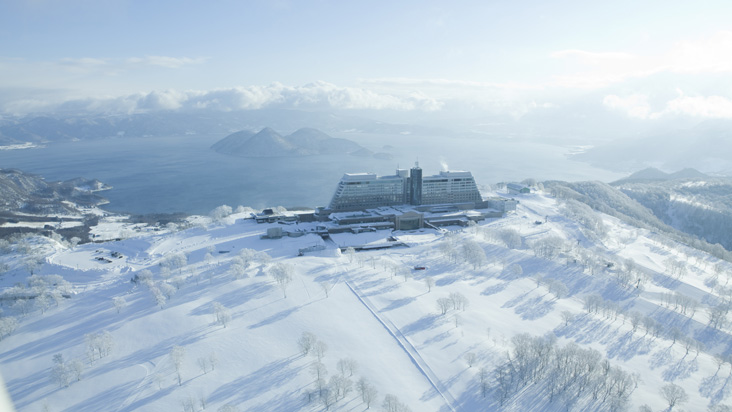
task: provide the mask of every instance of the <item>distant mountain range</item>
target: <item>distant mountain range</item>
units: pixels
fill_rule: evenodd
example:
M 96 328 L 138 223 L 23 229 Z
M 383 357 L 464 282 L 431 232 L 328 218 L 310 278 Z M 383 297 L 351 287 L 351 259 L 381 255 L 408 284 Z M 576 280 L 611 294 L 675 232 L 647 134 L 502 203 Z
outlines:
M 376 154 L 354 142 L 348 139 L 334 138 L 319 130 L 312 128 L 302 128 L 287 136 L 282 136 L 271 128 L 267 127 L 256 133 L 246 130 L 233 133 L 211 146 L 214 151 L 224 154 L 245 157 L 273 157 L 319 155 L 328 154 L 350 154 L 358 156 L 381 156 L 389 154 L 380 153 Z
M 434 128 L 403 124 L 390 124 L 356 116 L 335 113 L 269 109 L 225 112 L 216 111 L 160 112 L 113 115 L 52 115 L 17 117 L 0 117 L 0 146 L 17 145 L 27 143 L 42 144 L 60 142 L 115 137 L 143 137 L 197 135 L 225 135 L 237 130 L 259 130 L 266 126 L 275 128 L 280 131 L 291 132 L 303 127 L 313 127 L 330 132 L 402 134 L 444 135 L 445 131 Z
M 630 182 L 644 182 L 659 181 L 682 180 L 686 179 L 691 180 L 695 180 L 710 179 L 710 176 L 692 168 L 688 168 L 672 173 L 667 173 L 655 168 L 647 168 L 634 173 L 627 177 L 612 183 L 614 185 Z
M 663 133 L 641 136 L 631 139 L 614 139 L 581 153 L 573 155 L 574 159 L 592 164 L 609 170 L 624 171 L 636 170 L 651 165 L 670 170 L 692 167 L 708 174 L 731 176 L 732 170 L 732 121 L 728 119 L 706 121 L 688 129 L 673 130 Z

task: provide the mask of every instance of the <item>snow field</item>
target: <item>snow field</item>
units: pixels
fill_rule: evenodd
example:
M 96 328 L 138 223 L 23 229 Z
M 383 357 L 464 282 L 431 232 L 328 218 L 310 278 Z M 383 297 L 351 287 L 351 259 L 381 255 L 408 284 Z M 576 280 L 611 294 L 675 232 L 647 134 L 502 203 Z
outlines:
M 493 371 L 511 349 L 511 338 L 520 333 L 557 335 L 560 347 L 570 342 L 597 350 L 614 365 L 641 377 L 631 400 L 630 411 L 646 404 L 659 411 L 667 406 L 658 389 L 671 382 L 682 386 L 690 398 L 681 408 L 700 411 L 715 403 L 728 403 L 730 364 L 718 368 L 710 354 L 727 353 L 732 345 L 728 329 L 710 330 L 705 308 L 718 299 L 707 281 L 717 260 L 685 247 L 660 243 L 655 235 L 603 215 L 609 236 L 601 241 L 589 239 L 578 223 L 565 217 L 554 200 L 542 195 L 523 195 L 517 214 L 483 223 L 477 228 L 450 228 L 452 235 L 430 230 L 394 233 L 411 247 L 339 255 L 330 243 L 327 250 L 296 258 L 297 250 L 323 241 L 314 235 L 276 240 L 259 239 L 268 227 L 234 217 L 221 224 L 171 233 L 141 233 L 122 241 L 79 246 L 49 254 L 41 274 L 62 274 L 78 293 L 55 309 L 29 314 L 14 333 L 0 342 L 0 368 L 18 410 L 38 411 L 46 402 L 54 411 L 141 410 L 182 410 L 188 400 L 211 411 L 230 403 L 244 410 L 322 410 L 324 405 L 314 400 L 308 404 L 306 394 L 316 388 L 310 369 L 316 358 L 300 353 L 296 342 L 303 332 L 311 332 L 329 347 L 322 361 L 331 377 L 337 373 L 337 360 L 350 357 L 360 365 L 352 380 L 365 376 L 380 392 L 372 407 L 378 411 L 384 395 L 391 392 L 414 411 L 530 410 L 551 411 L 565 409 L 561 403 L 535 398 L 542 395 L 530 387 L 500 409 L 495 400 L 482 398 L 476 376 L 480 366 Z M 563 257 L 550 260 L 536 257 L 526 244 L 554 235 L 594 252 L 600 261 L 631 258 L 649 277 L 642 292 L 623 287 L 615 281 L 613 270 L 599 268 L 594 274 Z M 706 345 L 706 349 L 686 351 L 683 344 L 633 328 L 629 319 L 585 312 L 583 297 L 595 293 L 629 311 L 651 315 L 667 329 L 677 327 Z M 83 359 L 88 364 L 80 380 L 63 389 L 49 379 L 52 356 L 58 352 L 66 359 Z M 468 240 L 478 242 L 487 256 L 486 263 L 476 268 L 461 258 L 454 262 L 441 253 L 439 245 L 448 240 L 458 247 Z M 131 284 L 130 277 L 148 268 L 157 286 L 185 277 L 177 291 L 159 307 L 147 286 Z M 108 330 L 115 339 L 111 354 L 90 364 L 86 361 L 84 335 Z M 244 279 L 235 280 L 228 271 L 240 251 L 247 248 L 269 253 L 272 263 L 252 262 Z M 661 295 L 675 290 L 702 303 L 693 318 L 664 307 Z M 524 246 L 512 250 L 481 235 L 485 230 L 511 228 L 520 233 Z M 279 261 L 293 266 L 294 274 L 286 289 L 287 297 L 267 273 Z M 391 233 L 383 232 L 336 236 L 337 244 L 357 245 L 378 242 Z M 470 302 L 464 310 L 452 309 L 442 316 L 436 301 L 457 292 Z M 355 389 L 330 409 L 346 411 L 366 409 Z M 665 273 L 668 258 L 689 261 L 687 275 L 677 279 Z M 163 279 L 159 264 L 177 253 L 185 253 L 185 265 L 170 268 L 170 279 Z M 180 387 L 170 352 L 175 345 L 185 348 Z M 562 282 L 569 292 L 560 298 L 549 292 L 547 281 L 537 285 L 536 276 Z M 215 322 L 213 302 L 221 303 L 232 317 L 225 327 Z M 125 257 L 104 264 L 94 259 L 98 255 L 109 257 L 114 250 Z M 111 298 L 123 296 L 127 305 L 117 314 Z M 478 359 L 471 368 L 465 359 L 470 352 Z M 435 280 L 430 292 L 423 279 L 429 275 Z M 515 263 L 523 268 L 519 275 L 507 269 Z M 563 311 L 569 311 L 575 318 L 565 322 Z M 423 272 L 410 269 L 419 264 L 428 267 Z M 212 371 L 211 354 L 218 360 Z M 394 263 L 402 269 L 392 274 Z

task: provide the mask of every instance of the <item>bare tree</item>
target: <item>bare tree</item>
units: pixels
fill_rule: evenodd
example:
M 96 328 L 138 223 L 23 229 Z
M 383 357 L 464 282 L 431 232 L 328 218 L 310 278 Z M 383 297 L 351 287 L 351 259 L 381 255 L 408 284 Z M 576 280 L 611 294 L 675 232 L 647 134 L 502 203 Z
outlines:
M 341 374 L 332 376 L 329 382 L 329 386 L 332 393 L 336 401 L 345 398 L 352 389 L 353 385 L 352 381 L 343 375 Z
M 313 346 L 312 351 L 314 356 L 316 356 L 319 362 L 324 358 L 328 348 L 326 344 L 325 343 L 321 341 L 317 341 Z
M 354 359 L 350 358 L 343 358 L 338 361 L 337 366 L 340 373 L 345 376 L 347 372 L 349 377 L 354 375 L 358 368 L 358 364 Z
M 377 390 L 369 383 L 367 379 L 361 377 L 357 383 L 356 386 L 357 391 L 361 397 L 362 401 L 366 404 L 368 410 L 372 402 L 376 400 L 377 394 Z
M 318 361 L 313 363 L 310 367 L 310 371 L 312 375 L 315 379 L 315 383 L 319 394 L 322 396 L 323 391 L 326 387 L 325 382 L 325 378 L 328 372 L 324 364 Z
M 411 409 L 406 405 L 400 402 L 396 396 L 392 394 L 386 394 L 384 400 L 382 404 L 382 408 L 387 412 L 407 412 Z
M 183 412 L 196 412 L 196 404 L 195 400 L 192 396 L 188 396 L 188 397 L 182 399 L 181 401 L 181 405 L 183 409 Z
M 458 292 L 452 292 L 449 296 L 450 301 L 452 305 L 453 309 L 460 310 L 464 311 L 467 307 L 469 303 L 468 299 L 465 296 Z
M 437 305 L 440 310 L 442 315 L 445 315 L 449 310 L 452 305 L 452 301 L 448 298 L 438 298 L 437 301 Z
M 479 369 L 478 376 L 480 384 L 482 397 L 486 397 L 488 393 L 488 391 L 490 387 L 488 379 L 489 377 L 489 372 L 487 368 L 486 367 L 482 367 Z
M 568 326 L 568 324 L 574 320 L 574 316 L 570 311 L 566 311 L 566 310 L 561 313 L 561 317 L 564 322 L 564 326 Z
M 669 406 L 669 410 L 673 409 L 674 406 L 678 404 L 684 403 L 688 400 L 688 396 L 684 390 L 684 389 L 677 385 L 672 383 L 663 386 L 660 390 L 662 396 L 667 402 Z

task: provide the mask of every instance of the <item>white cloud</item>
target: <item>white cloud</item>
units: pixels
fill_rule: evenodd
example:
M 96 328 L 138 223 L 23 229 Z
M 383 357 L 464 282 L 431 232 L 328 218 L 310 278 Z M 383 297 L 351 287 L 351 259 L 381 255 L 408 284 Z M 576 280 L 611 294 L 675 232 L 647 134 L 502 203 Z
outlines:
M 156 56 L 146 56 L 144 57 L 133 57 L 126 60 L 127 63 L 133 66 L 157 66 L 176 69 L 188 65 L 200 64 L 206 62 L 209 58 L 200 57 L 196 58 L 182 57 Z
M 732 100 L 721 96 L 686 96 L 682 95 L 666 103 L 666 108 L 663 113 L 664 115 L 673 114 L 679 114 L 704 118 L 732 118 Z
M 108 59 L 96 58 L 65 58 L 61 59 L 57 62 L 61 65 L 74 66 L 82 66 L 91 67 L 102 66 L 108 64 Z
M 627 60 L 636 57 L 628 53 L 616 52 L 592 52 L 575 49 L 569 49 L 567 50 L 563 50 L 551 53 L 549 57 L 556 58 L 573 58 L 591 64 L 597 64 L 604 63 L 610 60 Z
M 555 59 L 564 59 L 577 64 L 566 73 L 556 75 L 546 86 L 551 87 L 575 88 L 584 89 L 597 89 L 620 83 L 632 79 L 646 78 L 658 74 L 665 73 L 703 75 L 703 74 L 732 72 L 732 31 L 718 31 L 708 35 L 675 43 L 667 49 L 655 54 L 632 54 L 620 52 L 596 52 L 574 49 L 556 51 L 549 55 Z
M 676 43 L 669 52 L 666 53 L 661 60 L 659 70 L 663 69 L 675 72 L 686 73 L 725 72 L 732 71 L 732 31 L 719 31 L 703 38 Z
M 624 112 L 629 116 L 635 118 L 646 119 L 651 116 L 651 107 L 649 103 L 647 95 L 639 94 L 633 94 L 625 97 L 621 97 L 616 95 L 607 95 L 603 100 L 603 104 L 607 107 Z
M 361 88 L 340 87 L 326 82 L 316 82 L 301 86 L 288 86 L 278 83 L 262 86 L 239 87 L 206 91 L 187 91 L 167 90 L 105 98 L 87 98 L 55 102 L 38 100 L 28 101 L 15 100 L 3 104 L 2 109 L 7 112 L 18 114 L 41 111 L 53 111 L 58 110 L 115 113 L 130 113 L 160 110 L 197 109 L 206 109 L 226 111 L 277 108 L 364 110 L 426 111 L 440 110 L 443 103 L 426 95 L 415 92 L 403 95 L 387 94 Z
M 686 116 L 698 118 L 732 118 L 732 100 L 722 96 L 686 96 L 679 90 L 679 96 L 666 102 L 663 110 L 653 112 L 649 100 L 649 96 L 642 94 L 634 94 L 623 97 L 615 95 L 607 95 L 603 100 L 603 104 L 610 109 L 622 111 L 630 117 L 642 119 L 657 119 L 670 116 Z
M 425 87 L 430 88 L 435 87 L 458 88 L 475 89 L 477 88 L 486 89 L 534 90 L 539 89 L 543 87 L 526 83 L 514 82 L 501 83 L 493 82 L 484 82 L 464 80 L 433 78 L 414 78 L 396 77 L 394 78 L 362 78 L 357 81 L 362 84 L 393 87 Z

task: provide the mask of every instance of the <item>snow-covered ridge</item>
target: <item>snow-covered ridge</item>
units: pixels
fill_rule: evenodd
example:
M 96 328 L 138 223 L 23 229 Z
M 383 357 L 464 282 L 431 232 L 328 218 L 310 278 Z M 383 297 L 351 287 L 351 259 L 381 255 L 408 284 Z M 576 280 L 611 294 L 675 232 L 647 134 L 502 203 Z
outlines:
M 27 240 L 28 245 L 8 245 L 0 263 L 9 266 L 0 284 L 8 288 L 28 278 L 23 259 L 31 249 L 43 249 L 44 263 L 34 271 L 40 276 L 59 275 L 71 284 L 73 297 L 44 303 L 43 312 L 37 302 L 4 305 L 0 349 L 0 370 L 18 410 L 110 410 L 215 410 L 291 411 L 388 409 L 421 411 L 528 410 L 637 410 L 644 405 L 658 411 L 669 407 L 668 394 L 684 393 L 675 409 L 704 410 L 709 406 L 728 404 L 732 365 L 724 357 L 732 343 L 727 318 L 731 265 L 651 232 L 622 223 L 618 219 L 538 193 L 522 196 L 516 213 L 466 228 L 338 235 L 338 244 L 361 246 L 393 235 L 410 247 L 341 254 L 335 244 L 310 233 L 299 238 L 261 239 L 261 235 L 276 224 L 256 224 L 243 213 L 225 217 L 216 223 L 201 217 L 193 229 L 131 230 L 122 222 L 103 223 L 95 232 L 128 239 L 67 247 L 46 239 Z M 36 280 L 24 287 L 42 297 L 54 288 Z M 573 375 L 559 366 L 564 358 L 583 366 Z M 297 257 L 298 250 L 317 243 L 326 248 Z

